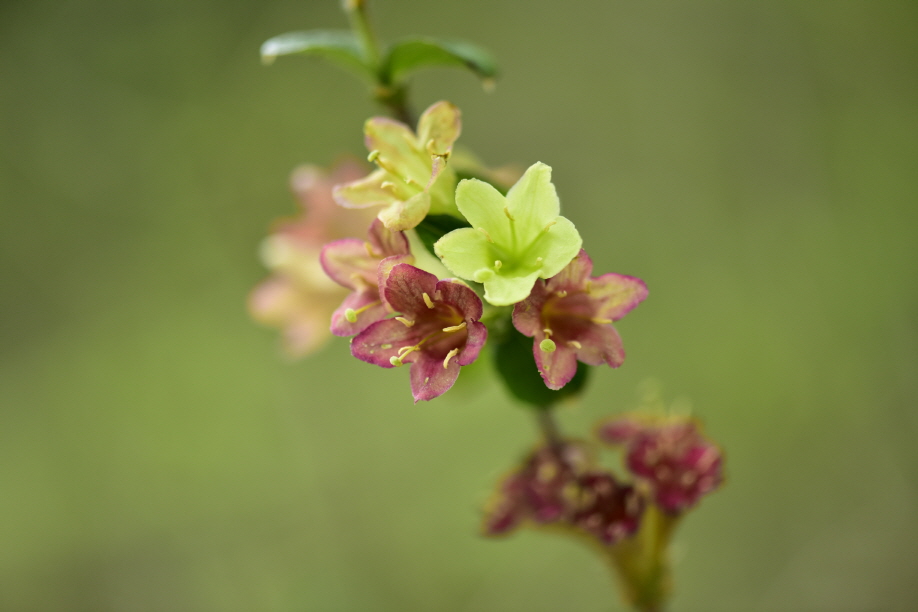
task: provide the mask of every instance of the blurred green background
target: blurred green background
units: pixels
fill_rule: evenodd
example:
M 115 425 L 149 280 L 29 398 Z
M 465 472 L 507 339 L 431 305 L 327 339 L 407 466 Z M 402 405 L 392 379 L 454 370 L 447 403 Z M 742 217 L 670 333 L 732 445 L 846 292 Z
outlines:
M 244 308 L 246 294 L 265 274 L 255 252 L 272 219 L 294 212 L 287 173 L 303 161 L 327 164 L 343 153 L 363 154 L 361 124 L 376 111 L 356 79 L 314 59 L 282 58 L 270 69 L 259 65 L 259 43 L 286 30 L 346 26 L 336 1 L 141 0 L 7 1 L 0 4 L 0 292 L 0 610 L 311 610 L 475 611 L 622 610 L 604 567 L 578 544 L 529 531 L 497 543 L 477 536 L 480 506 L 494 481 L 535 438 L 532 420 L 492 382 L 418 406 L 411 403 L 406 371 L 387 371 L 351 360 L 345 341 L 332 344 L 320 355 L 291 365 L 280 356 L 277 333 L 251 323 Z M 602 415 L 634 408 L 640 381 L 656 376 L 668 398 L 686 397 L 727 451 L 729 482 L 691 515 L 678 533 L 675 611 L 911 610 L 918 606 L 918 412 L 918 5 L 911 1 L 717 2 L 471 0 L 458 3 L 381 0 L 370 5 L 384 39 L 417 33 L 470 38 L 493 50 L 505 75 L 490 95 L 463 71 L 431 71 L 414 80 L 417 107 L 446 98 L 464 109 L 463 143 L 492 163 L 551 164 L 565 213 L 578 225 L 598 270 L 640 275 L 650 286 L 650 299 L 618 325 L 630 357 L 622 369 L 597 371 L 585 401 L 560 414 L 566 431 L 583 434 Z

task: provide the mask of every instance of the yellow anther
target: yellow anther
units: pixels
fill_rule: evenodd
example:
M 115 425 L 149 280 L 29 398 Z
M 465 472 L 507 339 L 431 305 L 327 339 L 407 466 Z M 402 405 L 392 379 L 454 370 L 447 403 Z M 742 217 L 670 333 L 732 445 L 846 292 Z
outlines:
M 566 290 L 560 290 L 555 292 L 555 295 L 559 298 L 567 297 L 568 293 Z
M 542 231 L 544 232 L 549 230 L 551 227 L 557 223 L 557 221 L 552 221 L 545 225 Z
M 415 323 L 415 321 L 402 316 L 395 317 L 395 319 L 402 323 L 407 327 L 412 327 Z
M 582 348 L 582 344 L 579 341 L 573 340 L 566 342 L 569 346 L 578 350 Z
M 539 346 L 542 351 L 547 353 L 551 353 L 555 351 L 557 347 L 555 342 L 549 338 L 546 338 L 541 341 Z
M 585 291 L 587 294 L 591 293 L 593 284 L 592 280 L 587 280 L 585 286 Z
M 553 331 L 549 328 L 545 328 L 544 330 L 543 328 L 543 333 L 548 337 L 550 338 L 553 333 Z
M 389 361 L 391 365 L 395 367 L 399 367 L 403 365 L 401 358 L 394 356 L 392 358 L 391 356 Z
M 449 333 L 459 331 L 466 328 L 467 325 L 465 321 L 460 323 L 460 324 L 443 328 L 442 331 Z
M 380 187 L 383 189 L 387 189 L 393 192 L 395 191 L 396 185 L 390 181 L 385 181 L 381 183 Z
M 489 234 L 484 228 L 480 227 L 476 228 L 476 230 L 482 233 L 490 243 L 494 242 L 490 235 Z
M 495 270 L 500 270 L 500 269 L 502 266 L 502 262 L 499 260 L 495 260 L 494 265 Z
M 610 324 L 614 321 L 610 320 L 612 319 L 593 317 L 595 318 L 591 318 L 591 321 L 596 324 L 601 325 L 606 324 Z
M 445 370 L 448 366 L 449 362 L 459 351 L 458 347 L 450 350 L 443 361 L 443 366 Z
M 416 350 L 420 350 L 418 345 L 414 345 L 412 346 L 406 346 L 402 347 L 398 350 L 398 354 L 399 358 L 404 358 L 404 356 Z
M 434 305 L 429 296 L 425 291 L 422 295 L 423 299 L 425 303 L 428 308 L 433 309 Z
M 511 214 L 508 207 L 506 205 L 503 209 L 504 214 L 505 214 L 510 221 L 515 221 L 515 219 Z
M 353 308 L 349 308 L 345 310 L 345 317 L 348 322 L 353 323 L 357 322 L 357 313 Z
M 369 153 L 369 154 L 367 158 L 368 162 L 372 163 L 376 161 L 380 154 L 380 150 L 374 150 Z

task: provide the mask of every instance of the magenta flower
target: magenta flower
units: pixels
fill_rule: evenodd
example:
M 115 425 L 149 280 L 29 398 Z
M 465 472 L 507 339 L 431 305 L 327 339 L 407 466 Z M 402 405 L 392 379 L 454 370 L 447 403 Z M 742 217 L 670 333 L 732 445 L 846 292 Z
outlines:
M 722 465 L 723 459 L 719 448 L 701 434 L 697 422 L 684 417 L 672 417 L 665 419 L 655 419 L 651 417 L 625 416 L 610 420 L 598 427 L 598 438 L 610 445 L 625 445 L 627 466 L 632 473 L 651 487 L 657 505 L 666 512 L 672 515 L 680 514 L 698 502 L 701 497 L 717 488 L 723 481 Z
M 515 306 L 513 313 L 513 325 L 523 334 L 534 339 L 534 355 L 537 366 L 547 386 L 555 391 L 567 384 L 575 376 L 578 361 L 591 365 L 607 364 L 612 367 L 618 367 L 624 362 L 625 355 L 619 335 L 611 324 L 624 316 L 647 296 L 647 288 L 643 281 L 633 277 L 611 273 L 591 278 L 593 264 L 586 252 L 582 251 L 558 274 L 546 280 L 537 280 L 529 297 Z
M 482 303 L 474 291 L 459 281 L 446 279 L 439 282 L 435 276 L 403 262 L 395 265 L 381 283 L 382 295 L 392 309 L 401 313 L 401 316 L 376 322 L 365 329 L 351 342 L 351 351 L 354 356 L 369 363 L 388 368 L 411 364 L 410 379 L 414 401 L 429 400 L 441 395 L 451 388 L 459 374 L 460 367 L 474 362 L 487 338 L 487 330 L 479 320 L 482 314 Z
M 327 275 L 338 284 L 352 291 L 334 312 L 331 319 L 331 332 L 338 336 L 350 336 L 359 333 L 372 324 L 386 318 L 391 312 L 381 295 L 379 288 L 387 272 L 397 263 L 413 263 L 408 241 L 402 232 L 393 232 L 386 229 L 381 221 L 374 219 L 369 228 L 367 241 L 351 238 L 338 240 L 324 246 L 321 255 L 321 264 Z

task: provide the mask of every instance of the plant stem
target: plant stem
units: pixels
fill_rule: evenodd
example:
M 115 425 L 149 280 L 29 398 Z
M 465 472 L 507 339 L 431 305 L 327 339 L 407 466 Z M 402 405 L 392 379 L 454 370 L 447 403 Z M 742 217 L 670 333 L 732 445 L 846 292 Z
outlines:
M 383 64 L 379 45 L 367 15 L 367 0 L 343 0 L 343 7 L 348 16 L 352 30 L 358 38 L 366 62 L 371 66 L 376 77 L 376 86 L 372 92 L 376 101 L 387 108 L 393 117 L 411 127 L 415 126 L 415 119 L 407 102 L 407 89 L 405 85 L 398 85 L 390 82 L 386 68 Z
M 539 427 L 548 445 L 554 448 L 560 448 L 563 444 L 563 437 L 561 436 L 559 428 L 550 407 L 544 407 L 536 410 L 536 414 Z

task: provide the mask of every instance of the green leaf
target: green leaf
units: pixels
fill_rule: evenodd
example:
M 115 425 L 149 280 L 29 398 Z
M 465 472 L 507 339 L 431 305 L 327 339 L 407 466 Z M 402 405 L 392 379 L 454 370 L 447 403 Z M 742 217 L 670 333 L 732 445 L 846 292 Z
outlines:
M 445 234 L 457 229 L 470 226 L 467 222 L 451 215 L 427 215 L 421 223 L 415 227 L 418 235 L 426 248 L 432 255 L 436 256 L 433 245 L 438 240 Z
M 577 363 L 577 372 L 573 379 L 559 391 L 551 390 L 545 384 L 537 368 L 533 354 L 533 339 L 525 336 L 510 325 L 494 342 L 494 361 L 496 370 L 509 392 L 519 400 L 539 409 L 547 409 L 563 399 L 575 396 L 583 391 L 587 379 L 589 367 L 582 363 Z
M 493 57 L 486 50 L 469 42 L 457 40 L 446 40 L 425 37 L 406 39 L 393 44 L 389 49 L 383 62 L 383 73 L 390 83 L 400 83 L 411 73 L 421 68 L 434 67 L 463 67 L 472 71 L 487 84 L 492 83 L 497 74 L 497 69 Z
M 345 68 L 352 70 L 371 81 L 375 81 L 373 71 L 363 58 L 360 46 L 353 33 L 346 31 L 315 30 L 285 33 L 267 40 L 261 47 L 262 62 L 270 65 L 278 56 L 296 54 L 314 55 L 326 58 Z

